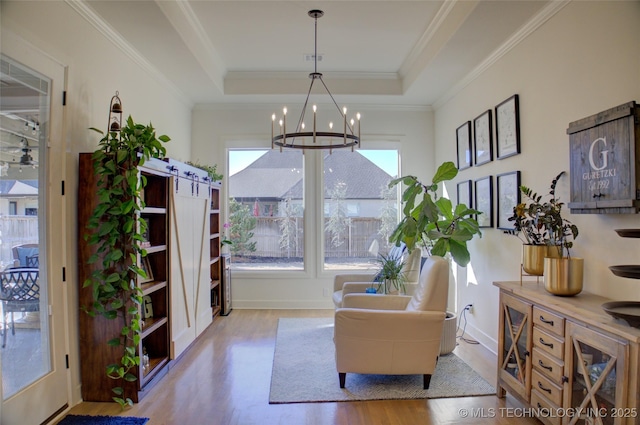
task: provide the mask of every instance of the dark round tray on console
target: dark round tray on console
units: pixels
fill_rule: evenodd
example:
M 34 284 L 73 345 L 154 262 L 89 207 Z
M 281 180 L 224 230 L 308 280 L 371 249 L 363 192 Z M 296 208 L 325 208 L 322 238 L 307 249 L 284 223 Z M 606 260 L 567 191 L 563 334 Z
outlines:
M 606 313 L 616 318 L 625 320 L 631 327 L 640 328 L 640 302 L 632 301 L 614 301 L 602 304 L 602 307 Z
M 640 229 L 616 229 L 615 232 L 619 234 L 618 235 L 622 237 L 633 238 L 640 238 Z
M 640 279 L 640 265 L 617 265 L 613 266 L 609 266 L 609 268 L 614 274 L 618 276 L 627 278 Z

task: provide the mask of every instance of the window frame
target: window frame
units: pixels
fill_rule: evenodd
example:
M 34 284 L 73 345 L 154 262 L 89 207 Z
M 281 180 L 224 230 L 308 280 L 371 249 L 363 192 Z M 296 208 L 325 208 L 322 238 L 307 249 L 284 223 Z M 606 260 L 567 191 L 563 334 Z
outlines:
M 233 274 L 240 279 L 265 279 L 269 280 L 282 279 L 330 279 L 348 269 L 325 269 L 324 264 L 325 252 L 324 219 L 324 176 L 323 151 L 306 150 L 303 156 L 304 182 L 304 249 L 303 268 L 299 270 L 233 270 Z M 223 199 L 228 199 L 229 193 L 229 152 L 233 150 L 269 150 L 271 146 L 266 144 L 264 140 L 252 140 L 248 138 L 243 140 L 227 140 L 224 147 L 225 175 L 222 184 Z M 402 150 L 400 141 L 387 139 L 376 141 L 367 141 L 364 150 L 392 150 L 397 152 L 398 158 L 398 175 L 402 176 Z M 226 223 L 229 217 L 228 202 L 223 202 L 223 219 Z M 398 214 L 400 214 L 400 191 L 398 187 Z M 365 270 L 355 270 L 356 272 Z

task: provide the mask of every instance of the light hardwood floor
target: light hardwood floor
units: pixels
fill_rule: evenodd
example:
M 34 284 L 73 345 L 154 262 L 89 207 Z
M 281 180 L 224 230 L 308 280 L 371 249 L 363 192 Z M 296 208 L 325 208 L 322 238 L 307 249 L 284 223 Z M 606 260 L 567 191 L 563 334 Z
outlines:
M 268 403 L 271 372 L 278 317 L 323 317 L 333 315 L 333 310 L 233 310 L 228 317 L 218 317 L 199 339 L 173 366 L 143 400 L 124 412 L 114 403 L 82 403 L 72 408 L 70 414 L 137 416 L 150 417 L 149 425 L 269 425 L 273 424 L 292 425 L 327 425 L 340 424 L 359 425 L 396 424 L 400 425 L 431 424 L 540 424 L 536 419 L 522 417 L 521 404 L 509 396 L 503 399 L 492 396 L 423 400 L 280 404 L 272 405 Z M 455 352 L 491 383 L 495 384 L 496 356 L 481 346 L 460 341 Z M 466 418 L 463 411 L 470 412 Z

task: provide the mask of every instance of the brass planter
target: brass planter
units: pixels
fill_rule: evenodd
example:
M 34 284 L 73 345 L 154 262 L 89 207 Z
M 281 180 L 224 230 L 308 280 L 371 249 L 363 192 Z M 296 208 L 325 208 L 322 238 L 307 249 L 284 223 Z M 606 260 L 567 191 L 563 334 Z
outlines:
M 560 257 L 560 253 L 557 247 L 544 245 L 523 245 L 522 264 L 524 272 L 530 275 L 537 276 L 542 276 L 544 273 L 544 259 L 547 257 Z
M 583 281 L 583 273 L 584 259 L 572 257 L 552 258 L 546 257 L 544 261 L 544 280 L 545 290 L 552 294 L 560 296 L 574 296 L 582 291 Z

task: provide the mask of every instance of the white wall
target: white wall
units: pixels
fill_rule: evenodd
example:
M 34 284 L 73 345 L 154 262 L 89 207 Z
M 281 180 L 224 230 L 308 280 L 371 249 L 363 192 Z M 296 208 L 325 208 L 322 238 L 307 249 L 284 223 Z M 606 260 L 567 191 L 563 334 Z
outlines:
M 316 222 L 314 209 L 309 207 L 306 211 L 306 246 L 308 260 L 306 272 L 275 273 L 271 274 L 240 272 L 233 272 L 233 305 L 237 308 L 333 308 L 331 298 L 333 281 L 332 274 L 321 271 L 319 232 L 312 225 Z M 202 163 L 217 164 L 219 172 L 226 170 L 226 147 L 270 147 L 271 114 L 283 105 L 237 105 L 228 107 L 216 106 L 196 106 L 193 115 L 193 139 L 192 154 Z M 402 173 L 416 175 L 422 179 L 430 179 L 434 172 L 433 113 L 424 109 L 384 110 L 353 105 L 349 105 L 350 110 L 359 110 L 362 114 L 362 146 L 374 148 L 393 141 L 401 148 Z M 312 198 L 321 190 L 316 181 L 306 181 L 307 198 Z M 297 118 L 300 113 L 289 106 L 291 116 Z M 227 188 L 223 181 L 223 199 L 226 198 Z M 312 158 L 314 153 L 309 151 L 304 157 Z M 312 159 L 307 164 L 314 167 Z
M 519 155 L 462 171 L 448 189 L 455 196 L 457 182 L 492 175 L 501 173 L 518 170 L 522 171 L 522 184 L 532 187 L 537 193 L 547 193 L 552 178 L 562 170 L 569 172 L 569 139 L 566 132 L 569 123 L 632 100 L 640 101 L 640 2 L 600 2 L 571 2 L 570 3 L 462 90 L 435 111 L 436 145 L 436 162 L 455 158 L 455 129 L 514 94 L 519 93 L 522 149 Z M 491 282 L 502 280 L 519 280 L 521 244 L 518 238 L 506 235 L 496 229 L 485 229 L 482 238 L 471 244 L 472 263 L 458 281 L 459 307 L 474 302 L 474 314 L 469 317 L 469 331 L 493 350 L 497 347 L 498 292 Z M 638 282 L 614 276 L 608 269 L 608 265 L 640 263 L 638 240 L 619 238 L 613 229 L 640 227 L 640 217 L 636 215 L 571 215 L 565 205 L 565 215 L 581 229 L 571 254 L 585 258 L 584 289 L 613 299 L 624 300 L 639 300 Z M 560 180 L 558 194 L 565 203 L 569 198 L 569 178 L 565 177 Z
M 66 3 L 61 1 L 4 1 L 0 3 L 1 10 L 2 52 L 7 50 L 4 45 L 17 37 L 31 44 L 34 51 L 39 51 L 67 67 L 67 105 L 64 120 L 65 130 L 67 211 L 67 279 L 70 287 L 67 295 L 72 389 L 71 406 L 79 401 L 78 318 L 76 242 L 78 235 L 76 214 L 77 204 L 77 158 L 79 152 L 89 152 L 95 150 L 100 137 L 97 133 L 88 130 L 89 126 L 106 129 L 110 99 L 118 90 L 123 103 L 125 117 L 131 115 L 137 123 L 153 123 L 158 133 L 169 135 L 173 140 L 166 145 L 170 156 L 188 158 L 190 154 L 191 122 L 191 105 L 126 55 L 92 26 Z M 62 81 L 54 81 L 53 90 L 62 90 Z M 52 270 L 59 270 L 62 265 L 52 264 Z M 52 215 L 61 215 L 60 211 L 51 211 Z M 65 164 L 53 164 L 64 168 Z

